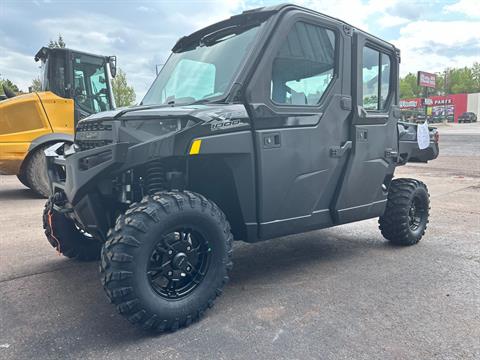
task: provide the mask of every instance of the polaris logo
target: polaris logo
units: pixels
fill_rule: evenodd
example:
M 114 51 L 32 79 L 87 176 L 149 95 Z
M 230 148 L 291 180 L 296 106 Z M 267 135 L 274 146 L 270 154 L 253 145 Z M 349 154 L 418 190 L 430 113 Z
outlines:
M 99 132 L 87 131 L 83 131 L 81 132 L 77 132 L 76 137 L 76 139 L 81 140 L 97 140 L 100 138 L 100 134 Z

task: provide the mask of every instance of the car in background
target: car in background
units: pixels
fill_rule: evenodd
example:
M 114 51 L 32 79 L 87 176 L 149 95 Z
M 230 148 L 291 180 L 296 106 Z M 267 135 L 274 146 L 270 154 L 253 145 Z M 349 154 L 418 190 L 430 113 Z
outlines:
M 460 115 L 458 119 L 458 123 L 467 123 L 476 122 L 477 120 L 477 116 L 475 113 L 471 112 L 464 112 L 464 113 Z
M 424 114 L 420 113 L 416 115 L 414 122 L 418 124 L 424 123 L 427 119 L 427 116 Z

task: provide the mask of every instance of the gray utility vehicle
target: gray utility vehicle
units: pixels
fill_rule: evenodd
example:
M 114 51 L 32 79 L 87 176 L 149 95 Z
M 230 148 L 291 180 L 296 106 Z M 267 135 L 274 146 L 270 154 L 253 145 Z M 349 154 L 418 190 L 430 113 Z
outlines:
M 431 128 L 423 151 L 417 143 L 417 125 L 399 123 L 398 86 L 399 52 L 394 46 L 336 19 L 294 5 L 280 5 L 248 11 L 207 27 L 179 40 L 165 65 L 139 106 L 92 115 L 77 124 L 74 145 L 54 146 L 48 149 L 48 170 L 54 194 L 45 205 L 44 225 L 49 242 L 66 256 L 86 260 L 101 258 L 101 277 L 105 291 L 120 313 L 141 327 L 157 331 L 174 330 L 196 321 L 222 292 L 232 265 L 232 244 L 234 239 L 251 242 L 378 217 L 382 234 L 394 244 L 411 245 L 420 241 L 428 224 L 429 195 L 423 182 L 411 179 L 393 179 L 395 168 L 409 161 L 424 162 L 438 156 L 437 131 Z

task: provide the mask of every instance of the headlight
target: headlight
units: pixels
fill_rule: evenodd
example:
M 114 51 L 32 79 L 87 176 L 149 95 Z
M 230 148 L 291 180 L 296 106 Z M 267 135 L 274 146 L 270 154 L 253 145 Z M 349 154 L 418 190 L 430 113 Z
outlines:
M 188 121 L 189 120 L 184 119 L 172 118 L 167 118 L 165 119 L 159 119 L 137 120 L 129 120 L 125 122 L 125 126 L 130 129 L 137 131 L 145 132 L 151 135 L 159 136 L 178 131 L 185 127 Z

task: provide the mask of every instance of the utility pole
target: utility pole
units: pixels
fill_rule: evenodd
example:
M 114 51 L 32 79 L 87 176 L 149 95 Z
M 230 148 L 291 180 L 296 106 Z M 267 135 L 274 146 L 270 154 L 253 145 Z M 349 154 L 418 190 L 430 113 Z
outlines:
M 447 96 L 447 92 L 448 86 L 447 87 L 448 75 L 448 69 L 445 69 L 444 80 L 444 94 L 445 98 Z M 445 100 L 444 105 L 444 121 L 445 123 L 448 122 L 447 113 L 447 105 Z
M 428 100 L 428 87 L 424 87 L 424 106 L 425 120 L 427 119 L 428 111 L 428 104 L 427 106 Z

